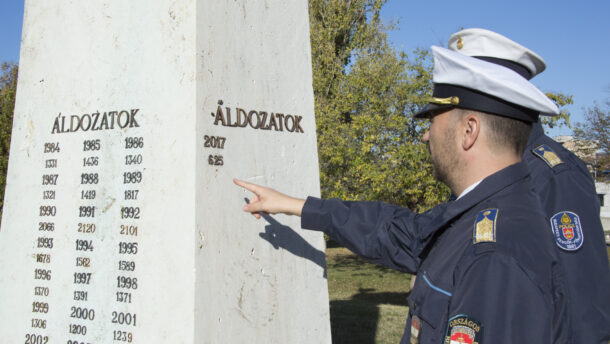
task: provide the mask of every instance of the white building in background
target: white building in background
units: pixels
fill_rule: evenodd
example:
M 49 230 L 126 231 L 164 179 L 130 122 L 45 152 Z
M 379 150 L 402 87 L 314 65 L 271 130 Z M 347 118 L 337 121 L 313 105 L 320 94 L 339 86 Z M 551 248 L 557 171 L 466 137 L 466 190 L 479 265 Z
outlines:
M 606 231 L 610 231 L 610 184 L 606 183 L 596 183 L 596 190 L 601 203 L 600 215 L 605 232 Z M 607 237 L 607 242 L 608 242 L 610 238 Z

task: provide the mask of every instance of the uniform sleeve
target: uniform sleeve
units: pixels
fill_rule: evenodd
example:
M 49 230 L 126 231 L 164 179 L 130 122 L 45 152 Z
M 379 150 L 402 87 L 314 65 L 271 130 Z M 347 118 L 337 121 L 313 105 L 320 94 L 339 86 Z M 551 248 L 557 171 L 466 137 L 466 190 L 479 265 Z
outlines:
M 478 344 L 525 343 L 551 343 L 554 334 L 553 315 L 555 307 L 552 291 L 539 281 L 534 281 L 530 273 L 511 257 L 495 252 L 479 255 L 468 266 L 459 268 L 454 276 L 456 281 L 449 309 L 448 322 L 445 328 L 445 338 L 448 343 L 459 343 L 460 336 L 464 337 L 469 336 Z
M 580 224 L 574 227 L 574 234 L 572 239 L 568 240 L 561 236 L 561 230 L 556 226 L 552 226 L 553 232 L 557 245 L 557 250 L 567 275 L 567 281 L 570 292 L 572 321 L 574 326 L 575 338 L 584 343 L 607 343 L 610 339 L 610 272 L 603 228 L 600 217 L 600 208 L 598 198 L 592 182 L 585 173 L 577 173 L 574 168 L 555 175 L 541 191 L 542 204 L 549 218 L 554 219 L 552 223 L 560 223 L 561 215 L 567 212 L 578 217 Z M 577 249 L 568 250 L 566 243 L 580 243 Z
M 416 272 L 419 265 L 418 255 L 425 244 L 418 234 L 421 230 L 441 210 L 435 210 L 422 214 L 416 214 L 408 209 L 379 202 L 348 202 L 335 199 L 322 200 L 317 198 L 309 197 L 306 202 L 302 212 L 301 222 L 302 228 L 323 231 L 339 243 L 370 262 L 382 265 L 401 271 L 412 273 Z

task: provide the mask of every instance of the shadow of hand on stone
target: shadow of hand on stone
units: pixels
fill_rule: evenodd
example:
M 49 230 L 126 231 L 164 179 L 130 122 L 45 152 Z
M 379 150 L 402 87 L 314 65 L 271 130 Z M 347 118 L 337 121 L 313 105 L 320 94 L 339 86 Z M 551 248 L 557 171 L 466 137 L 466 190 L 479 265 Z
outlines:
M 265 227 L 265 232 L 260 233 L 259 236 L 271 244 L 276 250 L 281 248 L 295 255 L 309 260 L 322 267 L 324 274 L 324 278 L 326 278 L 326 266 L 325 253 L 317 249 L 308 242 L 290 227 L 284 225 L 275 220 L 270 214 L 260 213 L 261 217 L 269 223 Z M 246 198 L 246 202 L 250 201 Z

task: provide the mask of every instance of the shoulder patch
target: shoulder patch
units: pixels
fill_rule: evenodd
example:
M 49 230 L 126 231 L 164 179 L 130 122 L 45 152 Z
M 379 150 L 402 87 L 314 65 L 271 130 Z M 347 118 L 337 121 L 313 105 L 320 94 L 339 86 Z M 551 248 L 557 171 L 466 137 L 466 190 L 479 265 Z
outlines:
M 552 168 L 558 165 L 564 163 L 553 150 L 546 144 L 542 144 L 531 151 L 540 158 Z
M 476 320 L 468 315 L 460 314 L 449 319 L 444 344 L 457 344 L 461 343 L 482 344 L 483 328 L 481 324 Z
M 553 233 L 556 243 L 562 249 L 569 251 L 577 251 L 582 245 L 584 240 L 582 228 L 578 214 L 568 211 L 563 211 L 554 215 L 550 220 Z
M 498 208 L 492 208 L 490 209 L 486 209 L 479 212 L 475 220 L 474 226 L 473 239 L 474 244 L 482 242 L 496 242 L 496 223 L 498 212 Z

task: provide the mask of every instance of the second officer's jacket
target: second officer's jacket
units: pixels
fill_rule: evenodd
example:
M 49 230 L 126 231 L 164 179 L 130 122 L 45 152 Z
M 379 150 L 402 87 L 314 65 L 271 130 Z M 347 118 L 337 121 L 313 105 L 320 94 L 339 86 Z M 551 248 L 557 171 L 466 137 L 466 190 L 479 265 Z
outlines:
M 334 199 L 326 200 L 308 197 L 302 212 L 302 228 L 322 231 L 367 260 L 396 269 L 418 274 L 416 283 L 408 298 L 409 316 L 401 343 L 563 343 L 569 341 L 568 303 L 563 278 L 563 272 L 558 260 L 549 226 L 532 189 L 527 169 L 524 163 L 518 163 L 489 176 L 463 198 L 438 206 L 423 214 L 415 214 L 407 209 L 376 202 L 346 202 Z
M 571 319 L 574 343 L 606 344 L 610 339 L 610 271 L 603 229 L 600 218 L 600 206 L 593 180 L 585 165 L 581 160 L 558 143 L 545 135 L 540 124 L 534 124 L 523 158 L 529 169 L 535 191 L 539 197 L 543 210 L 547 216 L 555 242 L 555 247 L 564 269 L 571 309 Z

